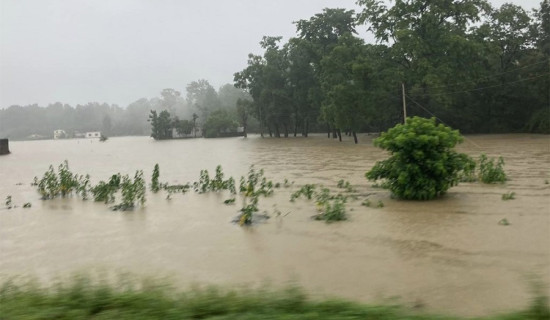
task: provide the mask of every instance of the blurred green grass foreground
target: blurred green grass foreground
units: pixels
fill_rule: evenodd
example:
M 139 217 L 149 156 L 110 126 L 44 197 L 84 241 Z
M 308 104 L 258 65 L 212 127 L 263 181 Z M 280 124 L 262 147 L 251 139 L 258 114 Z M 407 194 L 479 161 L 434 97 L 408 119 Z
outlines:
M 456 319 L 463 319 L 456 317 L 428 315 L 402 307 L 384 305 L 374 306 L 339 300 L 315 300 L 310 298 L 299 288 L 293 286 L 283 290 L 263 289 L 247 289 L 229 290 L 216 287 L 196 288 L 185 291 L 178 291 L 164 281 L 144 278 L 140 279 L 133 276 L 119 277 L 116 281 L 98 280 L 88 275 L 79 275 L 66 280 L 57 281 L 46 287 L 40 286 L 36 280 L 15 278 L 3 282 L 0 288 L 0 320 L 23 319 L 219 319 Z M 513 313 L 490 316 L 476 319 L 550 319 L 550 311 L 547 297 L 536 295 L 528 309 Z

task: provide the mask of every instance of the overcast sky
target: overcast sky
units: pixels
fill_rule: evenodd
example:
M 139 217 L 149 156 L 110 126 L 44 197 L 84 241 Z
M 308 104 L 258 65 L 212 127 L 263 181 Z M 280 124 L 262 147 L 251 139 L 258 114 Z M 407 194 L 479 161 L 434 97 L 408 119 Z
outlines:
M 327 7 L 357 9 L 354 0 L 135 0 L 0 0 L 0 109 L 15 104 L 24 105 L 36 103 L 43 106 L 58 101 L 75 105 L 94 101 L 117 104 L 123 107 L 142 97 L 156 97 L 163 88 L 173 88 L 185 94 L 185 86 L 192 81 L 205 78 L 216 88 L 233 80 L 233 74 L 245 68 L 248 53 L 261 53 L 258 43 L 264 35 L 290 37 L 295 35 L 295 27 L 292 22 L 301 19 L 307 19 Z M 538 7 L 541 0 L 490 0 L 496 7 L 505 2 L 512 2 L 528 9 Z

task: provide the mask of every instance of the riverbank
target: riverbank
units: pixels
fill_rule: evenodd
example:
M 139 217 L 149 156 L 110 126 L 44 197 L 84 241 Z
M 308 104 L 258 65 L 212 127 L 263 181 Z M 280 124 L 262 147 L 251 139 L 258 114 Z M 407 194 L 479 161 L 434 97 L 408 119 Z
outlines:
M 2 284 L 0 292 L 0 313 L 3 319 L 174 319 L 351 319 L 411 319 L 426 320 L 463 318 L 424 314 L 414 309 L 407 309 L 398 305 L 370 305 L 335 299 L 313 300 L 298 286 L 276 290 L 268 288 L 231 290 L 218 287 L 195 287 L 186 291 L 177 291 L 166 281 L 136 278 L 127 275 L 118 279 L 118 285 L 114 285 L 105 280 L 96 280 L 88 276 L 76 276 L 69 281 L 59 282 L 49 287 L 42 287 L 33 281 L 7 281 Z M 540 296 L 533 298 L 530 308 L 521 311 L 485 317 L 477 319 L 524 319 L 541 320 L 550 318 L 550 311 L 547 298 Z

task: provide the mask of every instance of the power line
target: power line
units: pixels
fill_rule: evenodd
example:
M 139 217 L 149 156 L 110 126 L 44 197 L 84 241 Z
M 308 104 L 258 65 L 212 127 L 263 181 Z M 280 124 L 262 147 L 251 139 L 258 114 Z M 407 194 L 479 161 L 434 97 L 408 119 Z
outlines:
M 546 72 L 537 76 L 532 77 L 509 82 L 501 84 L 489 86 L 478 88 L 468 90 L 439 93 L 433 93 L 421 94 L 415 95 L 420 97 L 429 96 L 449 95 L 453 94 L 462 93 L 464 93 L 476 91 L 481 91 L 487 89 L 505 86 L 536 79 L 549 75 L 550 75 L 550 72 Z
M 430 87 L 430 89 L 435 89 L 451 87 L 457 86 L 466 83 L 477 83 L 485 79 L 488 79 L 496 77 L 501 75 L 510 73 L 514 72 L 535 66 L 537 65 L 549 63 L 548 59 L 547 61 L 543 61 L 536 63 L 530 64 L 522 67 L 507 71 L 490 75 L 482 77 L 476 80 L 469 80 L 461 82 L 458 82 L 454 84 L 442 86 Z
M 405 95 L 407 98 L 423 110 L 425 111 L 434 117 L 442 123 L 450 127 L 452 127 L 444 121 L 438 117 L 433 113 L 416 101 L 409 96 L 407 95 Z M 469 139 L 465 137 L 464 138 L 464 139 L 475 146 L 479 149 L 483 149 L 481 147 Z

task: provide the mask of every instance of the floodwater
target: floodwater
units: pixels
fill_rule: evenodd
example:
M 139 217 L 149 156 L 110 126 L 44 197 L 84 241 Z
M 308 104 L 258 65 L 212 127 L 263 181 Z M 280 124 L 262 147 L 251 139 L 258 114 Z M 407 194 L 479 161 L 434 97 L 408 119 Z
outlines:
M 10 142 L 11 154 L 0 158 L 0 273 L 3 277 L 15 275 L 33 275 L 46 279 L 77 271 L 102 269 L 171 276 L 178 285 L 205 284 L 232 285 L 299 284 L 316 296 L 334 296 L 372 303 L 399 303 L 431 312 L 472 316 L 526 308 L 532 297 L 531 282 L 550 283 L 550 137 L 541 135 L 471 135 L 458 149 L 471 155 L 504 156 L 510 181 L 501 185 L 465 183 L 451 189 L 443 198 L 425 203 L 391 199 L 388 191 L 377 188 L 364 178 L 364 173 L 387 154 L 373 146 L 371 136 L 361 136 L 359 146 L 347 140 L 341 143 L 321 135 L 309 138 L 264 139 L 254 136 L 247 138 L 173 140 L 158 142 L 146 137 L 111 138 L 105 144 L 95 140 L 70 140 Z M 221 164 L 227 176 L 239 177 L 246 174 L 250 165 L 264 169 L 266 176 L 277 182 L 294 181 L 293 187 L 276 189 L 273 197 L 260 199 L 260 209 L 273 216 L 267 222 L 250 227 L 240 227 L 230 222 L 238 213 L 240 201 L 231 206 L 222 204 L 229 194 L 177 194 L 166 200 L 166 194 L 148 194 L 145 208 L 129 212 L 112 212 L 105 204 L 73 198 L 41 201 L 31 182 L 35 176 L 41 177 L 51 163 L 55 166 L 68 159 L 71 171 L 82 174 L 89 173 L 95 183 L 117 172 L 131 174 L 142 169 L 149 181 L 154 164 L 160 164 L 160 181 L 179 183 L 197 181 L 200 169 L 208 169 L 212 176 L 216 165 Z M 339 179 L 348 180 L 357 189 L 358 199 L 347 203 L 349 221 L 328 224 L 310 219 L 317 211 L 313 202 L 301 199 L 289 203 L 290 194 L 306 183 L 321 184 L 334 190 Z M 3 200 L 10 194 L 17 209 L 4 209 Z M 367 197 L 374 204 L 383 201 L 383 208 L 360 206 Z M 502 201 L 501 195 L 514 191 L 517 199 Z M 32 209 L 20 208 L 24 202 L 32 202 Z M 511 225 L 498 224 L 505 218 Z

